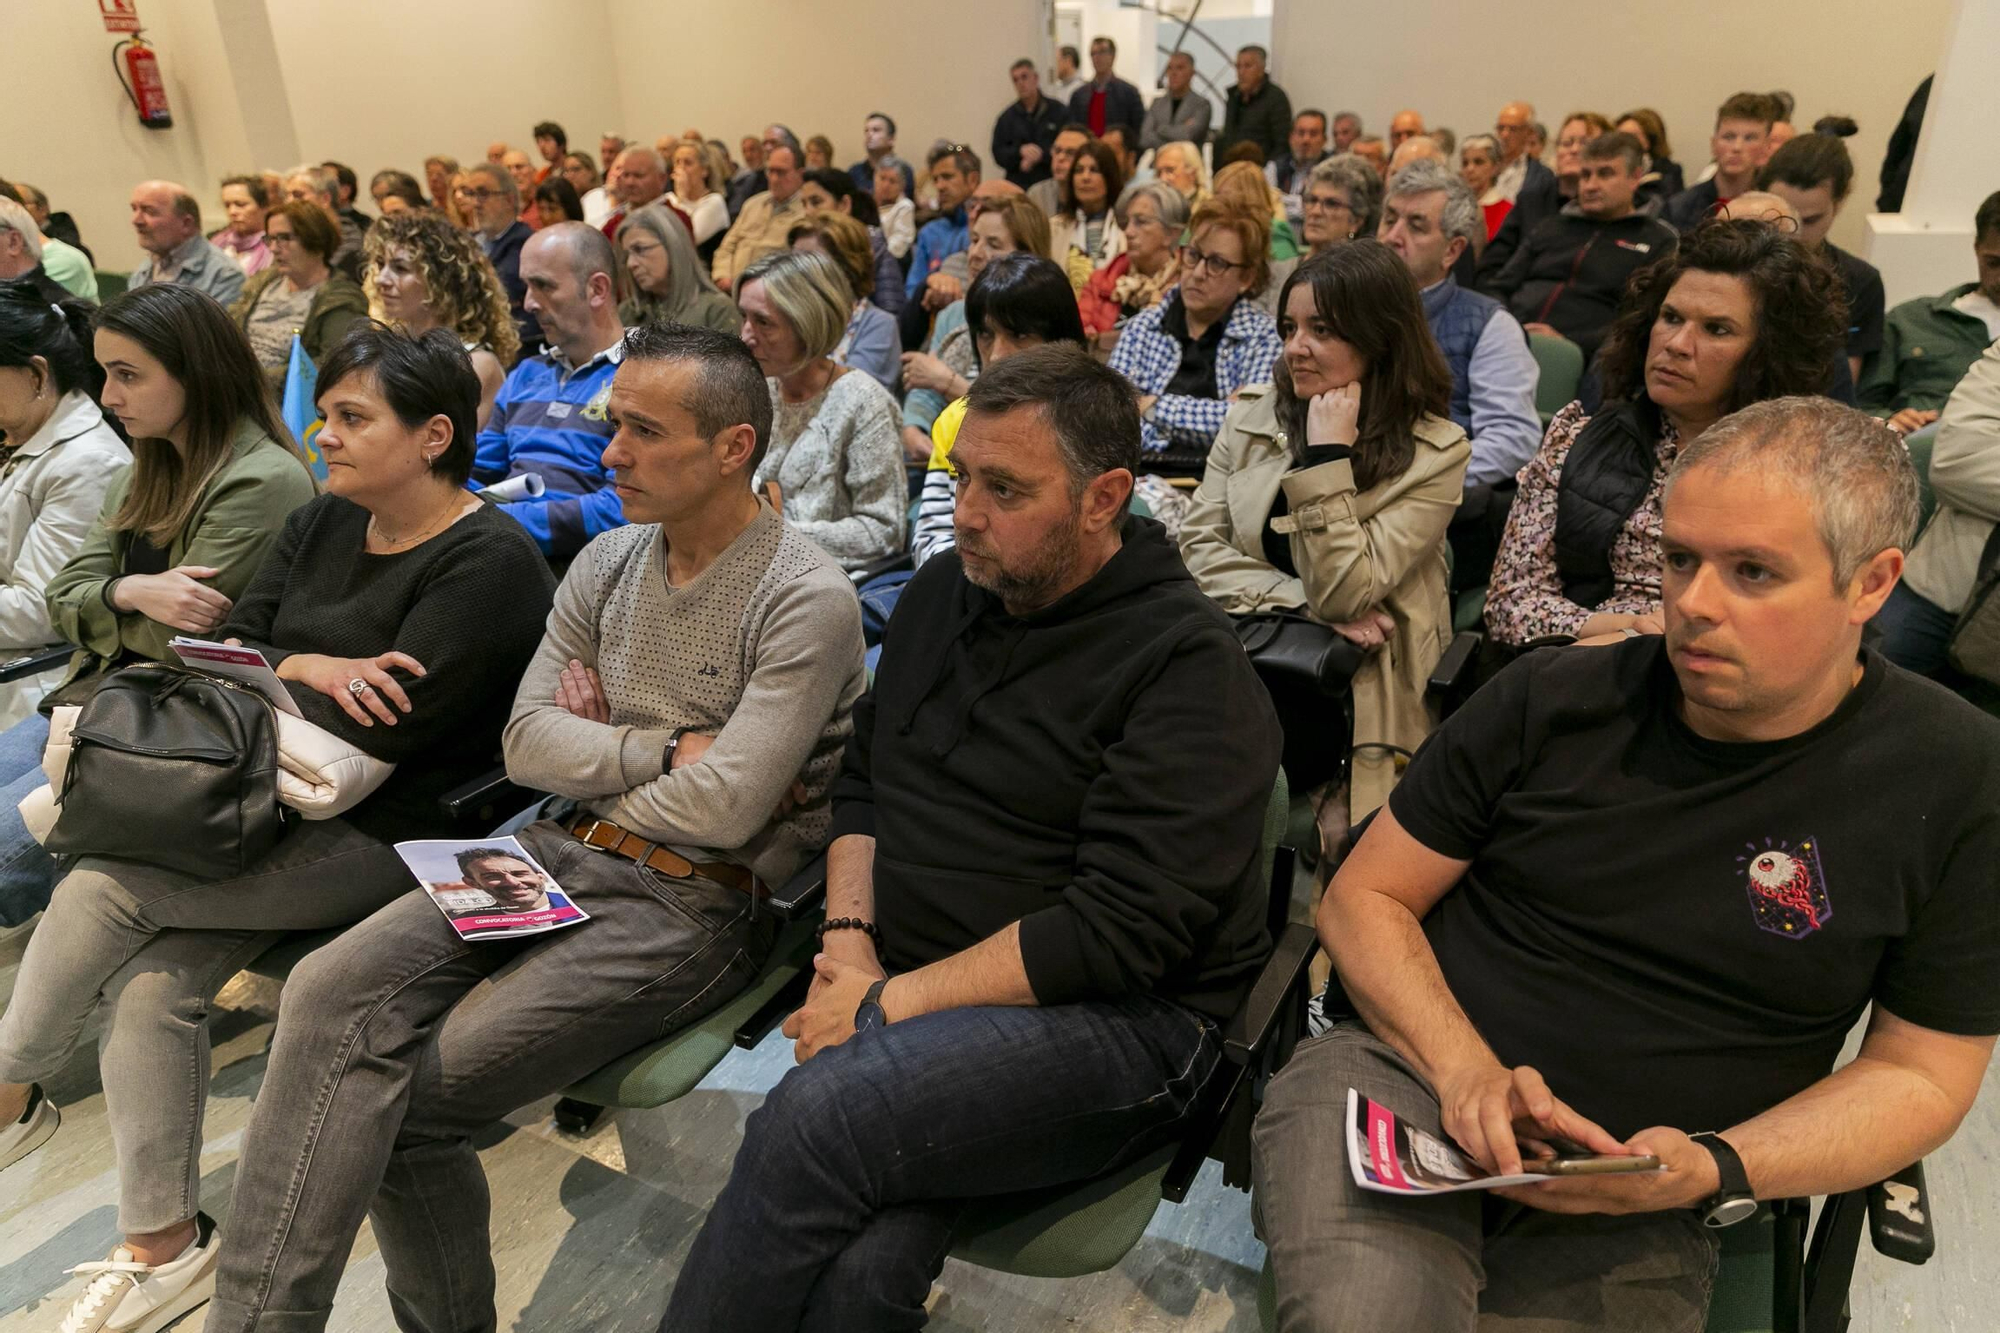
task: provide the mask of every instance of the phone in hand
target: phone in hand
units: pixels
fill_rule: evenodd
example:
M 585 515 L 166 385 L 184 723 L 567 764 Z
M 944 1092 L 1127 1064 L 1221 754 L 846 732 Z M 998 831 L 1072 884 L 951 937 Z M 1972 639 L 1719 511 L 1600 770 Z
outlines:
M 1657 1170 L 1660 1166 L 1659 1159 L 1653 1155 L 1607 1155 L 1586 1154 L 1551 1157 L 1543 1159 L 1525 1158 L 1521 1167 L 1524 1173 L 1560 1177 L 1633 1173 Z

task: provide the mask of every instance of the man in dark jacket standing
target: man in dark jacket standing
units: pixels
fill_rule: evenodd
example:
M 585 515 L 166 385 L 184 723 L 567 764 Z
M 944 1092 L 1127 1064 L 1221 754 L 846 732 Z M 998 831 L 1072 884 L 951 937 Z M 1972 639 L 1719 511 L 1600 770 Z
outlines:
M 951 457 L 958 474 L 955 551 L 929 560 L 906 588 L 835 788 L 823 950 L 808 1002 L 785 1023 L 801 1061 L 750 1117 L 734 1169 L 684 1265 L 663 1327 L 684 1331 L 821 1327 L 834 1311 L 852 1328 L 916 1328 L 963 1199 L 1086 1179 L 1171 1141 L 1219 1057 L 1217 1027 L 1234 1010 L 1268 951 L 1259 833 L 1282 747 L 1274 712 L 1221 612 L 1201 594 L 1158 524 L 1127 514 L 1141 428 L 1129 386 L 1080 349 L 1055 345 L 1012 355 L 975 380 Z
M 1089 52 L 1094 74 L 1092 80 L 1073 92 L 1069 104 L 1069 120 L 1087 125 L 1094 135 L 1101 137 L 1110 124 L 1126 125 L 1131 132 L 1128 142 L 1136 144 L 1144 121 L 1145 108 L 1142 96 L 1136 86 L 1114 75 L 1117 45 L 1110 38 L 1098 37 L 1092 41 Z
M 1257 143 L 1268 163 L 1285 150 L 1292 125 L 1292 110 L 1287 94 L 1268 78 L 1266 49 L 1252 44 L 1240 49 L 1235 60 L 1239 81 L 1226 93 L 1224 126 L 1214 146 L 1216 162 L 1220 163 L 1222 153 L 1237 142 L 1247 140 Z
M 1583 150 L 1576 203 L 1537 224 L 1499 272 L 1481 280 L 1482 291 L 1503 301 L 1528 332 L 1567 338 L 1592 357 L 1615 315 L 1631 273 L 1665 255 L 1677 242 L 1677 232 L 1663 222 L 1636 211 L 1633 202 L 1642 171 L 1643 151 L 1634 137 L 1613 131 L 1593 139 Z
M 1038 70 L 1033 61 L 1025 58 L 1015 61 L 1009 72 L 1018 98 L 998 115 L 991 144 L 994 161 L 1004 170 L 1006 179 L 1024 190 L 1051 177 L 1050 155 L 1054 139 L 1067 121 L 1068 109 L 1041 95 Z

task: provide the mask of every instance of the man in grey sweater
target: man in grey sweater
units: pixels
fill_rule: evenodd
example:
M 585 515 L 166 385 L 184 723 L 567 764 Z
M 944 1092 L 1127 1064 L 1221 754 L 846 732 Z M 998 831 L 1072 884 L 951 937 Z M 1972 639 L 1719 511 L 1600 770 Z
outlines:
M 772 943 L 774 918 L 753 908 L 762 883 L 782 882 L 827 835 L 831 784 L 863 683 L 859 606 L 840 568 L 757 497 L 748 484 L 769 438 L 771 406 L 762 371 L 737 339 L 672 324 L 633 330 L 608 403 L 618 430 L 604 454 L 630 525 L 602 534 L 581 552 L 558 591 L 545 638 L 522 683 L 504 739 L 509 775 L 560 798 L 518 836 L 591 920 L 525 941 L 462 942 L 418 889 L 321 950 L 295 970 L 240 1165 L 210 1329 L 323 1328 L 360 1220 L 372 1217 L 399 1326 L 443 1329 L 493 1324 L 487 1192 L 470 1135 L 504 1115 L 717 1008 L 753 980 Z

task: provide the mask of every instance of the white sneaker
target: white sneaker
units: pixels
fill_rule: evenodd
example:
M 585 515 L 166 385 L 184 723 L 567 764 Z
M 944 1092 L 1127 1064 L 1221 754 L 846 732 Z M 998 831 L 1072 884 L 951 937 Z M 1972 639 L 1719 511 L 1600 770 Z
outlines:
M 83 1264 L 67 1271 L 89 1277 L 89 1283 L 60 1325 L 60 1333 L 157 1333 L 213 1297 L 220 1240 L 214 1221 L 204 1214 L 197 1217 L 197 1235 L 181 1255 L 158 1267 L 136 1262 L 130 1250 L 120 1245 L 106 1261 Z
M 45 1096 L 38 1084 L 32 1085 L 26 1108 L 20 1118 L 0 1127 L 0 1171 L 27 1156 L 53 1136 L 60 1123 L 59 1109 Z

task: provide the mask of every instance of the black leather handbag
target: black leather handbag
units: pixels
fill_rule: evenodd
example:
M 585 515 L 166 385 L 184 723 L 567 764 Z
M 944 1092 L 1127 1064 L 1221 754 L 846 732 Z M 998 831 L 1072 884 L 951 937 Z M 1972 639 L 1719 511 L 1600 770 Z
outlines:
M 72 752 L 57 801 L 60 813 L 45 845 L 50 852 L 71 855 L 100 855 L 161 866 L 213 882 L 239 877 L 267 855 L 284 834 L 288 816 L 277 797 L 278 756 L 273 705 L 260 694 L 235 682 L 162 664 L 127 666 L 105 678 L 82 708 L 72 732 Z
M 1301 792 L 1344 777 L 1352 745 L 1353 721 L 1351 682 L 1367 655 L 1365 650 L 1329 627 L 1294 611 L 1269 611 L 1233 616 L 1234 629 L 1253 667 L 1269 693 L 1284 733 L 1283 768 L 1292 790 Z

